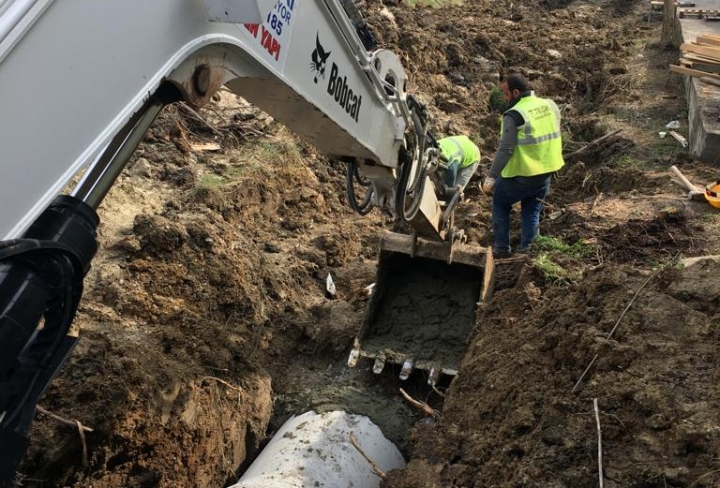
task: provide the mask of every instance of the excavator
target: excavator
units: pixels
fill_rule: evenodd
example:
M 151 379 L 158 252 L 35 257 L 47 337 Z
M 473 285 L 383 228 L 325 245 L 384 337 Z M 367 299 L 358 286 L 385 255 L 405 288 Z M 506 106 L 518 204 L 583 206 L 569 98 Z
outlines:
M 72 351 L 80 336 L 72 322 L 82 296 L 84 278 L 98 249 L 96 237 L 100 220 L 96 211 L 155 118 L 166 105 L 181 101 L 197 108 L 207 104 L 222 86 L 261 108 L 332 160 L 346 164 L 347 201 L 354 210 L 365 215 L 374 207 L 390 208 L 408 233 L 388 232 L 381 240 L 377 283 L 347 362 L 352 367 L 362 358 L 370 358 L 377 374 L 388 364 L 401 365 L 401 379 L 417 368 L 426 371 L 432 384 L 444 373 L 455 375 L 472 325 L 475 306 L 492 292 L 492 254 L 463 242 L 463 232 L 452 224 L 454 211 L 462 195 L 457 189 L 450 199 L 437 187 L 438 150 L 425 107 L 406 91 L 408 77 L 396 53 L 378 47 L 354 0 L 131 0 L 100 2 L 93 0 L 0 0 L 0 148 L 2 152 L 0 186 L 0 365 L 0 484 L 9 483 L 28 443 L 27 436 L 39 400 Z M 448 306 L 424 310 L 418 303 L 446 302 Z

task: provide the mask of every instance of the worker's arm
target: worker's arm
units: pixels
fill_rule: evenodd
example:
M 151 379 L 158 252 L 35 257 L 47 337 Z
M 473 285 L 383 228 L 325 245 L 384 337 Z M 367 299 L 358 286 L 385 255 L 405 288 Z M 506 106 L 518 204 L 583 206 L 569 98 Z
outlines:
M 516 112 L 508 112 L 503 117 L 501 139 L 489 172 L 490 177 L 495 178 L 499 177 L 512 155 L 517 144 L 518 138 L 517 133 L 518 121 L 515 119 L 520 116 Z

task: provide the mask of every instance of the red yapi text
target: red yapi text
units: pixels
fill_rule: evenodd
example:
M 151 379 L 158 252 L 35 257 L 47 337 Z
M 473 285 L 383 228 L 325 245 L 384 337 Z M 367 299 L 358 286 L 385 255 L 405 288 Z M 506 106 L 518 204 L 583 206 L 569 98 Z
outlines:
M 244 24 L 245 28 L 257 39 L 259 33 L 260 35 L 259 42 L 268 53 L 275 58 L 276 62 L 279 58 L 281 49 L 281 45 L 265 27 L 258 24 Z

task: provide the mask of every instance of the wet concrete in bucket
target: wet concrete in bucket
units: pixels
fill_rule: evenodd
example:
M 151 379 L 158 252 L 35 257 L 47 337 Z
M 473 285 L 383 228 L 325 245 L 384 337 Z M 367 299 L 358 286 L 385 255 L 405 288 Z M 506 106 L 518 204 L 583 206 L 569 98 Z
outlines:
M 475 320 L 475 313 L 481 290 L 483 275 L 483 269 L 461 264 L 448 264 L 442 261 L 422 258 L 412 258 L 403 254 L 384 252 L 380 258 L 377 280 L 377 289 L 367 308 L 360 334 L 362 348 L 367 351 L 382 352 L 388 359 L 401 361 L 406 358 L 438 364 L 445 368 L 456 369 L 465 353 L 467 339 L 472 330 Z

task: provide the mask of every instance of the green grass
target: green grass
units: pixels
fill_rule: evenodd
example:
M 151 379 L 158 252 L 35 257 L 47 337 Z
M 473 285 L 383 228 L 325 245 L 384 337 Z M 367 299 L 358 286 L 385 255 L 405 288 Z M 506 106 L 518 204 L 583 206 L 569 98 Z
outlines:
M 596 252 L 596 248 L 579 241 L 571 245 L 551 236 L 537 236 L 531 246 L 535 254 L 532 260 L 534 267 L 541 272 L 546 280 L 555 283 L 569 283 L 582 277 L 583 265 L 582 259 L 592 257 Z M 559 262 L 566 263 L 563 265 Z
M 684 269 L 684 265 L 680 260 L 673 258 L 668 258 L 658 262 L 653 268 L 658 268 L 679 269 Z
M 284 140 L 279 141 L 262 141 L 256 150 L 257 157 L 261 163 L 271 166 L 279 163 L 284 160 L 286 165 L 288 159 L 294 162 L 301 160 L 301 155 L 296 145 L 290 141 Z
M 652 131 L 648 130 L 649 137 L 646 136 L 644 141 L 633 147 L 628 148 L 626 152 L 617 157 L 617 162 L 618 166 L 626 168 L 633 168 L 641 170 L 647 169 L 658 160 L 674 156 L 679 153 L 686 151 L 675 139 L 668 135 L 662 139 L 658 136 L 657 131 Z M 667 129 L 661 129 L 667 132 Z
M 214 173 L 210 173 L 202 176 L 198 183 L 199 186 L 210 187 L 216 187 L 224 185 L 228 181 L 225 177 Z
M 496 86 L 492 88 L 489 94 L 488 106 L 491 111 L 497 111 L 502 113 L 506 109 L 507 103 L 504 98 L 504 95 L 502 91 L 499 87 Z
M 581 271 L 570 272 L 552 260 L 550 253 L 546 252 L 542 252 L 532 259 L 532 263 L 543 275 L 546 280 L 556 283 L 565 283 L 577 278 L 581 275 Z
M 624 122 L 634 121 L 637 117 L 637 111 L 633 108 L 618 107 L 614 109 L 613 113 L 615 121 Z
M 658 142 L 652 147 L 653 152 L 659 156 L 664 156 L 673 155 L 679 152 L 683 152 L 687 150 L 671 136 L 668 134 L 662 139 L 658 138 Z M 668 131 L 667 128 L 663 130 Z
M 590 245 L 585 244 L 580 241 L 570 245 L 555 237 L 539 235 L 532 241 L 532 247 L 534 250 L 550 252 L 558 252 L 574 258 L 581 259 L 595 255 L 596 251 L 595 247 Z
M 642 166 L 643 162 L 637 158 L 626 154 L 622 154 L 618 159 L 617 164 L 622 167 L 638 167 Z
M 296 145 L 289 141 L 279 141 L 271 140 L 261 142 L 244 153 L 241 159 L 237 158 L 233 159 L 221 169 L 211 173 L 207 173 L 201 176 L 197 184 L 198 187 L 211 188 L 221 188 L 238 182 L 261 173 L 272 173 L 280 164 L 284 168 L 302 163 L 302 157 Z
M 711 212 L 705 212 L 702 217 L 702 221 L 708 223 L 713 223 L 717 221 L 718 215 L 718 214 Z

